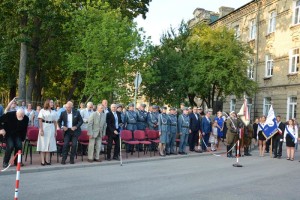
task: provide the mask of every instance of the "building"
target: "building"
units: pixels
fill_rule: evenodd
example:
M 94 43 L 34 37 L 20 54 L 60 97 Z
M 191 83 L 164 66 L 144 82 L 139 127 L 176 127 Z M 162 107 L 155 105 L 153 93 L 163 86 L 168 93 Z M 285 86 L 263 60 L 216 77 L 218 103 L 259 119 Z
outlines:
M 235 10 L 231 10 L 227 8 L 228 13 L 222 15 L 220 14 L 218 19 L 209 23 L 211 27 L 225 26 L 233 29 L 237 38 L 242 41 L 247 43 L 254 49 L 254 55 L 249 61 L 249 65 L 247 73 L 248 78 L 257 82 L 259 87 L 258 92 L 252 97 L 248 97 L 248 102 L 252 119 L 259 116 L 268 114 L 268 110 L 272 104 L 276 113 L 282 116 L 282 120 L 286 120 L 291 118 L 295 118 L 299 121 L 300 106 L 297 107 L 300 97 L 300 80 L 299 76 L 300 48 L 300 0 L 254 0 Z M 227 111 L 231 110 L 239 111 L 243 100 L 234 98 L 236 96 L 229 96 L 223 106 L 223 110 Z M 195 23 L 195 18 L 189 22 L 191 26 Z M 202 19 L 197 19 L 198 24 Z

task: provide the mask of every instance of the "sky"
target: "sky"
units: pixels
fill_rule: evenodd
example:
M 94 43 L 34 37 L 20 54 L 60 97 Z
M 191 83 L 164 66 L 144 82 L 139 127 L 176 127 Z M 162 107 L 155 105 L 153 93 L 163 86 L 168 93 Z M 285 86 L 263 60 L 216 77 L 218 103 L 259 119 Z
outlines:
M 151 36 L 152 41 L 155 45 L 159 45 L 159 40 L 163 32 L 168 31 L 171 25 L 174 28 L 178 27 L 182 20 L 187 21 L 193 18 L 193 13 L 196 8 L 203 8 L 211 11 L 218 12 L 220 6 L 224 6 L 229 7 L 238 8 L 242 6 L 251 1 L 252 0 L 152 0 L 149 7 L 149 11 L 146 16 L 146 21 L 140 15 L 136 20 L 138 27 L 143 27 L 145 31 L 146 36 Z

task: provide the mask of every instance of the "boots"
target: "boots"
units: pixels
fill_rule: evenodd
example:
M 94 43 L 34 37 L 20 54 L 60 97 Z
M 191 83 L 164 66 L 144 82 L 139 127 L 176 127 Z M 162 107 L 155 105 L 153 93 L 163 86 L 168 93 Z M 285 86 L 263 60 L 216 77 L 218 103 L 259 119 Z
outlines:
M 228 152 L 231 148 L 231 146 L 229 144 L 227 147 L 227 156 L 228 158 L 232 158 L 232 151 Z
M 244 155 L 247 156 L 252 156 L 249 152 L 249 147 L 245 147 L 244 150 Z

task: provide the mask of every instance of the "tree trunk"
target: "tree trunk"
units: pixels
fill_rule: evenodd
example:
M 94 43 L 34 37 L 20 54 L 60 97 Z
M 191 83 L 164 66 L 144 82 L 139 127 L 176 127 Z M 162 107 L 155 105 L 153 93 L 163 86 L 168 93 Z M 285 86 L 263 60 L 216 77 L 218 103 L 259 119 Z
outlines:
M 9 101 L 11 101 L 15 96 L 16 98 L 16 86 L 14 85 L 15 86 L 11 86 L 9 90 Z
M 20 58 L 19 69 L 19 73 L 18 92 L 19 98 L 21 101 L 25 101 L 26 97 L 26 71 L 27 57 L 28 53 L 27 46 L 26 42 L 24 41 L 22 43 L 21 41 Z M 27 16 L 25 13 L 21 18 L 21 24 L 20 22 L 21 28 L 25 28 L 27 24 Z M 22 34 L 21 37 L 23 40 L 25 40 L 26 36 L 25 34 Z
M 69 91 L 68 97 L 67 100 L 68 101 L 72 100 L 75 90 L 76 89 L 80 79 L 79 76 L 80 76 L 78 72 L 75 72 L 73 75 L 71 82 L 72 86 Z
M 189 102 L 192 107 L 195 106 L 197 106 L 196 101 L 195 103 L 194 98 L 197 96 L 194 94 L 188 94 Z

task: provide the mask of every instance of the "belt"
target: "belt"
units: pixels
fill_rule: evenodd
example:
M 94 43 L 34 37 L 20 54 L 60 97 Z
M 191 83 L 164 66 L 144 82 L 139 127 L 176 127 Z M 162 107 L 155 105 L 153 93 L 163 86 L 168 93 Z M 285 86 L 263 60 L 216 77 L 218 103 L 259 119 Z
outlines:
M 172 125 L 172 124 L 169 126 L 178 126 L 176 125 Z
M 189 126 L 182 126 L 182 128 L 189 128 Z
M 55 122 L 52 121 L 48 121 L 42 120 L 43 123 L 49 123 L 50 124 Z
M 135 125 L 137 123 L 128 123 L 126 124 L 131 124 Z
M 83 122 L 86 124 L 88 124 L 88 122 Z

